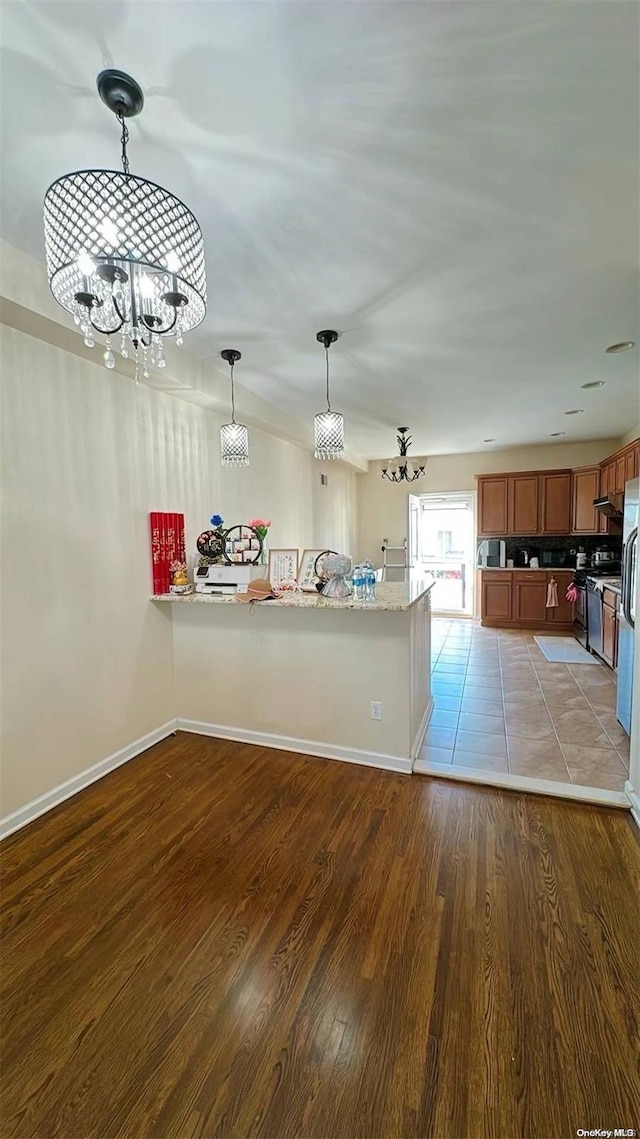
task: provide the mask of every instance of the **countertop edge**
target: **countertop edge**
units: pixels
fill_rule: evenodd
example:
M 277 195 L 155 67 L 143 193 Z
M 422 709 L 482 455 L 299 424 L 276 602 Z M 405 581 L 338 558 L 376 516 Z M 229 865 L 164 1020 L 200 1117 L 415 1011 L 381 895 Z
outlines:
M 257 603 L 261 607 L 280 609 L 326 611 L 389 612 L 407 612 L 428 595 L 435 583 L 430 581 L 412 600 L 400 600 L 396 601 L 380 599 L 375 602 L 355 602 L 349 598 L 344 600 L 333 600 L 309 593 L 298 594 L 294 599 L 273 599 Z M 192 592 L 188 594 L 167 594 L 151 595 L 150 601 L 162 603 L 225 605 L 238 604 L 235 595 L 217 596 Z

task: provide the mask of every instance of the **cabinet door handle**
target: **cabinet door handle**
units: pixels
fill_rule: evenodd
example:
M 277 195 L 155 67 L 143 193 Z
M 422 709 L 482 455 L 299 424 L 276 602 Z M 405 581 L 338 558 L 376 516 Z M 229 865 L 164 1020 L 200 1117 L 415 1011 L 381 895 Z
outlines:
M 631 613 L 631 596 L 633 585 L 631 572 L 631 568 L 634 548 L 637 542 L 638 534 L 638 529 L 636 526 L 631 532 L 627 541 L 625 552 L 623 571 L 624 579 L 624 589 L 622 599 L 622 605 L 624 617 L 627 622 L 632 629 L 636 626 Z

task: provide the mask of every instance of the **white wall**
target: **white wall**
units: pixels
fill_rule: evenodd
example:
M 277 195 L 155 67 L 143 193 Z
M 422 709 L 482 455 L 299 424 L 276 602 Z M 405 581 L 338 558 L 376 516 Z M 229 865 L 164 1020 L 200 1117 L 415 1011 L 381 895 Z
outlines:
M 344 468 L 329 469 L 329 487 L 320 487 L 319 468 L 308 451 L 253 428 L 251 432 L 251 467 L 241 471 L 220 469 L 218 431 L 221 420 L 216 414 L 152 390 L 39 339 L 0 324 L 2 372 L 3 492 L 2 539 L 2 734 L 0 815 L 6 815 L 175 716 L 170 620 L 167 613 L 148 601 L 151 587 L 147 512 L 154 509 L 185 512 L 189 547 L 215 510 L 230 523 L 260 514 L 272 519 L 270 545 L 328 546 L 350 550 L 355 544 L 355 476 Z
M 369 473 L 358 476 L 357 497 L 358 539 L 358 557 L 371 557 L 379 565 L 381 543 L 385 537 L 393 544 L 401 543 L 407 534 L 407 495 L 444 492 L 476 491 L 475 475 L 487 473 L 576 467 L 598 462 L 617 448 L 620 440 L 611 439 L 580 443 L 532 446 L 457 455 L 432 456 L 427 459 L 425 476 L 412 484 L 393 484 L 381 476 L 382 463 L 371 462 Z

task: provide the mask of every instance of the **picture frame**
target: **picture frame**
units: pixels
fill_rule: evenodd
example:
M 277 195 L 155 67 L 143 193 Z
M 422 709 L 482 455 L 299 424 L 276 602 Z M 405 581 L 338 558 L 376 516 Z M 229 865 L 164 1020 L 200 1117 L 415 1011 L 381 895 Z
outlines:
M 308 549 L 303 550 L 298 577 L 299 588 L 304 592 L 316 592 L 316 583 L 319 579 L 316 574 L 315 569 L 315 564 L 318 557 L 326 552 L 326 548 Z
M 268 578 L 272 585 L 276 585 L 282 581 L 298 580 L 299 552 L 298 548 L 270 548 L 268 554 Z

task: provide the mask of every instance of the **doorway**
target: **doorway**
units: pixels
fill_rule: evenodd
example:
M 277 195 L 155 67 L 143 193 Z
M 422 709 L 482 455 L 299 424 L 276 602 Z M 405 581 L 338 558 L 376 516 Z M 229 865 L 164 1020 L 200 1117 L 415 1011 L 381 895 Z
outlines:
M 433 579 L 432 608 L 439 613 L 471 617 L 473 612 L 474 569 L 475 565 L 474 494 L 467 492 L 452 492 L 448 493 L 412 496 L 414 509 L 410 511 L 410 522 L 412 561 L 425 576 Z

